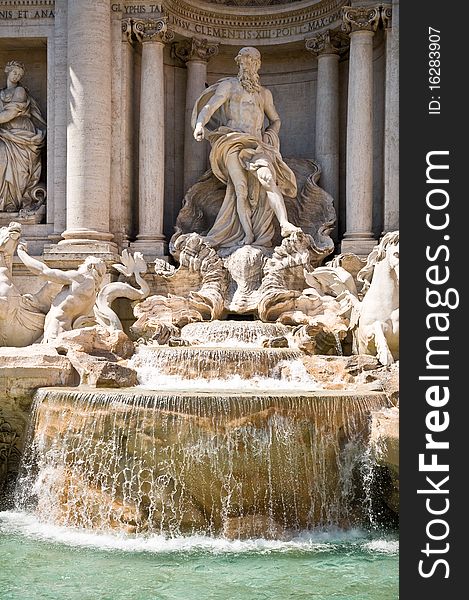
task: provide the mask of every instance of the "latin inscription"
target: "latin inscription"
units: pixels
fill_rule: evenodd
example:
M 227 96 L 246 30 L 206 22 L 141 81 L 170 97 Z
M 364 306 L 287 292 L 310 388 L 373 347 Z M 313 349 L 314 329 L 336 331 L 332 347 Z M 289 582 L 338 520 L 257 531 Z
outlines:
M 308 34 L 319 29 L 327 27 L 341 19 L 341 11 L 336 12 L 304 23 L 266 28 L 244 28 L 228 26 L 212 26 L 207 24 L 185 19 L 170 13 L 168 20 L 168 25 L 181 30 L 197 34 L 202 36 L 223 39 L 251 40 L 268 39 L 276 39 Z M 112 3 L 111 8 L 113 12 L 120 12 L 125 16 L 135 16 L 146 15 L 150 16 L 154 13 L 161 13 L 161 4 L 143 4 L 126 6 L 122 3 Z
M 139 5 L 126 6 L 118 3 L 113 3 L 111 6 L 111 10 L 115 12 L 120 12 L 122 11 L 124 15 L 136 15 L 156 13 L 160 13 L 162 10 L 161 4 Z
M 35 19 L 54 18 L 55 16 L 54 11 L 50 9 L 38 9 L 33 10 L 0 10 L 0 20 L 8 20 L 31 19 Z
M 208 37 L 223 39 L 251 40 L 284 38 L 293 36 L 304 35 L 325 27 L 339 20 L 341 16 L 340 11 L 305 23 L 260 29 L 237 28 L 226 26 L 213 26 L 188 20 L 175 15 L 170 15 L 168 24 L 182 30 Z M 55 17 L 54 10 L 48 9 L 25 9 L 20 10 L 0 10 L 0 21 L 32 19 L 47 19 Z M 113 12 L 121 12 L 124 16 L 151 15 L 161 14 L 161 4 L 143 4 L 126 6 L 122 3 L 112 3 L 111 8 Z
M 184 30 L 193 32 L 200 35 L 222 39 L 254 40 L 259 39 L 274 39 L 307 34 L 327 26 L 335 22 L 340 19 L 340 13 L 335 13 L 310 22 L 296 25 L 289 25 L 282 27 L 259 29 L 238 29 L 230 27 L 216 26 L 212 26 L 201 23 L 195 23 L 181 18 L 174 15 L 170 15 L 169 20 L 169 24 Z

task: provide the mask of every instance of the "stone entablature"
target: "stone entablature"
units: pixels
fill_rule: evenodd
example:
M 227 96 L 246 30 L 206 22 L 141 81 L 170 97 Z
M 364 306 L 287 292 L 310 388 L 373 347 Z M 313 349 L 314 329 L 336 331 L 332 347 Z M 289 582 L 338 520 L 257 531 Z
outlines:
M 282 4 L 286 4 L 296 0 L 205 0 L 206 2 L 214 4 L 219 4 L 241 6 L 256 6 Z
M 55 0 L 13 0 L 11 1 L 0 1 L 0 25 L 9 24 L 13 21 L 19 21 L 43 19 L 53 19 L 55 16 Z
M 258 45 L 282 44 L 295 41 L 302 41 L 304 37 L 329 28 L 340 26 L 342 22 L 342 7 L 347 4 L 347 0 L 322 0 L 315 2 L 308 0 L 291 4 L 268 6 L 242 6 L 228 6 L 220 4 L 210 4 L 197 0 L 165 0 L 159 3 L 133 0 L 132 1 L 112 3 L 111 8 L 114 13 L 121 13 L 124 17 L 153 18 L 161 8 L 168 19 L 168 26 L 176 33 L 186 37 L 199 36 L 207 38 L 212 42 L 233 45 L 243 45 L 248 42 Z

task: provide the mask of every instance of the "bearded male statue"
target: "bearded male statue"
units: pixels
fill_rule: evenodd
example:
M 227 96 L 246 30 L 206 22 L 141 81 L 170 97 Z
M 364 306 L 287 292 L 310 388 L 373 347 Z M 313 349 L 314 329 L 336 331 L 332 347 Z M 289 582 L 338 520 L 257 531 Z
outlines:
M 192 124 L 196 141 L 207 139 L 211 142 L 210 164 L 214 175 L 226 185 L 225 197 L 214 224 L 205 239 L 215 249 L 252 245 L 260 247 L 271 247 L 274 233 L 274 215 L 279 221 L 282 238 L 302 230 L 289 222 L 283 196 L 296 197 L 297 191 L 295 175 L 282 159 L 279 149 L 279 131 L 281 122 L 274 105 L 271 92 L 260 85 L 258 72 L 261 64 L 261 55 L 256 48 L 246 47 L 241 49 L 235 59 L 239 67 L 238 76 L 221 79 L 215 84 L 207 88 L 197 100 L 192 115 Z M 269 124 L 264 131 L 264 123 L 266 116 Z

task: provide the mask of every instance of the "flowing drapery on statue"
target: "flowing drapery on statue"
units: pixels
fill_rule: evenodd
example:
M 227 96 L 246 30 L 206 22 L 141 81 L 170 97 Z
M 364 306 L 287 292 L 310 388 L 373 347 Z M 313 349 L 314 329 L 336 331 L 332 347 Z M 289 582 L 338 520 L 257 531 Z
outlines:
M 297 191 L 295 175 L 282 159 L 279 149 L 279 138 L 280 120 L 273 103 L 271 92 L 260 86 L 257 72 L 260 66 L 260 53 L 254 48 L 243 48 L 235 59 L 241 69 L 237 77 L 224 78 L 205 90 L 195 103 L 192 118 L 195 139 L 200 140 L 205 137 L 211 142 L 210 165 L 215 176 L 226 185 L 225 199 L 214 224 L 204 239 L 215 248 L 228 248 L 247 244 L 270 247 L 274 233 L 273 218 L 277 216 L 283 237 L 300 230 L 288 221 L 283 196 L 296 197 Z M 265 116 L 269 121 L 269 127 L 263 132 Z
M 7 75 L 7 87 L 0 91 L 0 212 L 12 212 L 19 211 L 24 208 L 28 209 L 38 200 L 33 197 L 35 188 L 39 182 L 41 174 L 41 149 L 44 145 L 45 135 L 45 121 L 36 102 L 23 87 L 18 84 L 24 73 L 24 67 L 16 61 L 10 61 L 5 68 Z

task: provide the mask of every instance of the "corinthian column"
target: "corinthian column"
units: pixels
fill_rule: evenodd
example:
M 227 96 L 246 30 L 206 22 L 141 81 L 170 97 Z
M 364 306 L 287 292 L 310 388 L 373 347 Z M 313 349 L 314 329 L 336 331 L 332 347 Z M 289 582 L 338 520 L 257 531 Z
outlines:
M 329 30 L 305 41 L 306 48 L 317 57 L 318 67 L 316 102 L 316 118 L 315 157 L 321 168 L 321 185 L 332 197 L 334 201 L 334 207 L 338 216 L 339 212 L 339 55 L 348 45 L 348 39 L 346 35 L 337 31 Z
M 142 44 L 141 81 L 139 143 L 139 202 L 138 215 L 139 219 L 137 241 L 131 245 L 149 258 L 165 255 L 166 247 L 163 229 L 164 205 L 164 173 L 165 151 L 164 147 L 165 131 L 165 112 L 164 73 L 163 54 L 164 44 L 173 38 L 174 34 L 168 30 L 165 17 L 156 20 L 134 21 L 133 30 L 137 38 Z
M 121 59 L 122 70 L 121 77 L 121 137 L 120 142 L 121 146 L 120 163 L 119 161 L 122 204 L 121 218 L 122 222 L 120 227 L 123 245 L 128 242 L 133 230 L 133 208 L 132 204 L 134 187 L 133 168 L 133 157 L 135 153 L 135 147 L 133 125 L 134 106 L 132 101 L 133 97 L 134 77 L 134 44 L 131 19 L 123 19 L 121 23 L 122 30 Z
M 206 169 L 206 155 L 199 143 L 194 140 L 191 122 L 192 111 L 196 100 L 204 90 L 207 77 L 207 66 L 209 59 L 218 53 L 218 45 L 208 43 L 206 39 L 193 38 L 174 45 L 174 54 L 186 63 L 187 71 L 185 114 L 184 163 L 184 187 L 185 191 L 194 184 Z
M 359 255 L 368 255 L 376 243 L 372 233 L 373 189 L 373 37 L 378 25 L 380 17 L 380 8 L 344 7 L 343 12 L 344 30 L 350 33 L 350 54 L 347 119 L 346 176 L 346 231 L 342 244 L 342 252 L 353 252 Z
M 110 4 L 108 0 L 68 0 L 68 38 L 67 42 L 68 74 L 67 176 L 66 197 L 66 231 L 62 234 L 65 239 L 61 244 L 81 245 L 84 251 L 91 245 L 93 250 L 106 251 L 114 249 L 114 245 L 109 243 L 112 238 L 109 227 L 110 213 L 111 118 L 111 33 Z
M 386 75 L 385 94 L 384 159 L 384 232 L 392 231 L 399 228 L 399 38 L 399 0 L 394 0 L 392 7 L 383 8 L 382 14 L 386 35 Z

